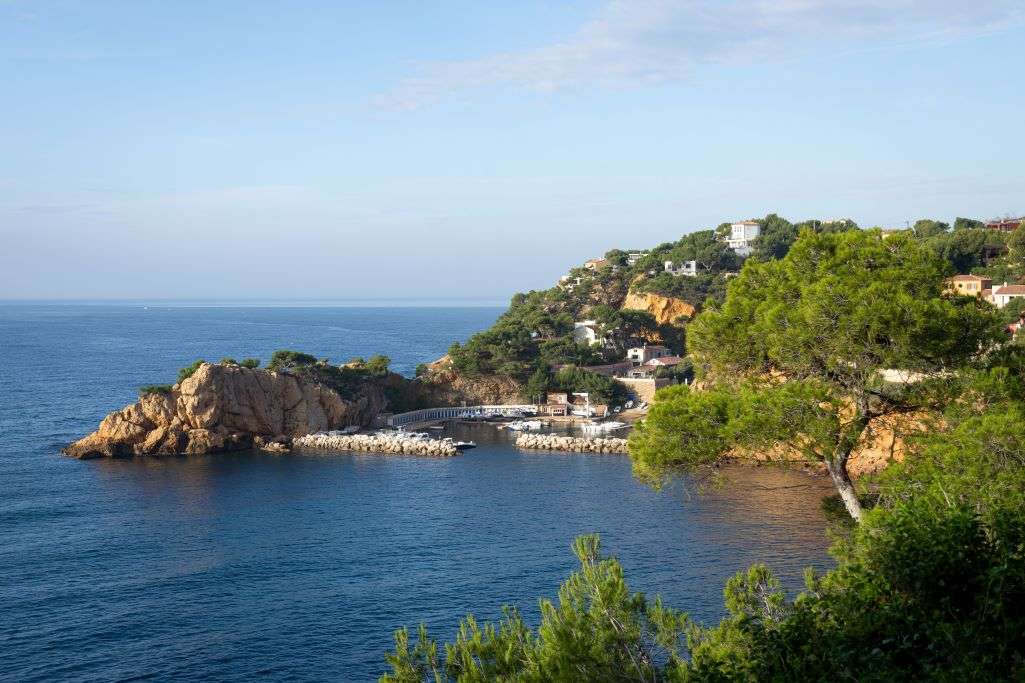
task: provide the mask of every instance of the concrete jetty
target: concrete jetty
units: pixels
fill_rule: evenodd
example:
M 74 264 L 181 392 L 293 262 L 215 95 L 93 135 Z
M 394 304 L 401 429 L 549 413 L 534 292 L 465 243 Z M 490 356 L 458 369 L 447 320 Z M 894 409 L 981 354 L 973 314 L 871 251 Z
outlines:
M 354 434 L 348 435 L 324 433 L 314 433 L 294 439 L 293 447 L 326 450 L 349 451 L 446 457 L 458 455 L 459 451 L 451 440 L 445 440 L 416 437 L 409 434 L 397 433 Z
M 516 438 L 515 445 L 519 448 L 527 449 L 608 454 L 616 454 L 627 453 L 627 440 L 622 438 L 586 438 L 548 434 L 535 434 L 523 433 Z

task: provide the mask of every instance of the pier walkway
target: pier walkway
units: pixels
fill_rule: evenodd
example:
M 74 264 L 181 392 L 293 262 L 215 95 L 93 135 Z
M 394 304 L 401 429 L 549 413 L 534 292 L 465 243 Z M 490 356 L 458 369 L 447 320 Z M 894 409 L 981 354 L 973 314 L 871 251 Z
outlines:
M 396 414 L 389 417 L 387 421 L 388 425 L 394 427 L 403 427 L 415 424 L 442 421 L 456 419 L 466 413 L 492 417 L 506 416 L 513 413 L 533 414 L 537 412 L 537 407 L 529 404 L 509 404 L 507 405 L 485 405 L 450 407 L 431 408 Z

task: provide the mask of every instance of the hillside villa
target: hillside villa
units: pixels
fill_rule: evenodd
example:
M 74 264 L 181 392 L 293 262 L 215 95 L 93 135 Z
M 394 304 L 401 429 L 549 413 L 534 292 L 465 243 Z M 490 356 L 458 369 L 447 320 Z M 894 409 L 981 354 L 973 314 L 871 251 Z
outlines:
M 1012 232 L 1024 223 L 1025 223 L 1025 217 L 1020 217 L 1018 218 L 1010 218 L 996 219 L 986 222 L 985 225 L 986 229 L 1008 232 Z
M 992 278 L 968 274 L 960 274 L 946 279 L 944 292 L 947 293 L 978 297 L 991 301 L 992 289 Z
M 730 228 L 730 232 L 727 242 L 728 246 L 739 256 L 749 256 L 752 252 L 754 242 L 760 235 L 760 222 L 753 220 L 746 220 L 731 224 Z
M 638 379 L 653 378 L 659 369 L 664 368 L 673 367 L 682 363 L 684 359 L 678 356 L 662 356 L 664 357 L 653 358 L 642 364 L 631 369 L 628 373 L 628 377 Z
M 664 271 L 675 277 L 682 276 L 695 277 L 697 274 L 697 263 L 695 260 L 685 261 L 681 263 L 677 263 L 670 260 L 664 261 Z
M 600 344 L 604 344 L 605 340 L 597 331 L 597 321 L 593 320 L 574 321 L 573 339 L 579 343 L 585 343 L 592 346 Z
M 630 348 L 627 353 L 627 357 L 633 366 L 637 366 L 642 365 L 653 359 L 667 357 L 672 355 L 669 349 L 664 346 L 658 345 L 643 345 L 645 346 Z
M 1010 285 L 1006 282 L 1001 286 L 995 287 L 992 292 L 992 303 L 999 308 L 1003 308 L 1016 299 L 1025 299 L 1025 285 Z

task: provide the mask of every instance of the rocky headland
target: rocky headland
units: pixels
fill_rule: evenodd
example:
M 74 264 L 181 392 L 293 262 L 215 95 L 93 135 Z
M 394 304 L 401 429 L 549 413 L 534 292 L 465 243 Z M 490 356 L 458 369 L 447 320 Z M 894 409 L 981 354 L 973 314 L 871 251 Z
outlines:
M 418 408 L 469 405 L 497 405 L 522 403 L 522 385 L 514 379 L 508 376 L 497 374 L 484 375 L 471 377 L 461 374 L 454 368 L 450 358 L 447 355 L 427 365 L 425 372 L 411 382 L 409 391 L 413 402 Z
M 292 373 L 248 368 L 237 365 L 204 363 L 189 377 L 167 389 L 142 394 L 137 402 L 106 416 L 96 431 L 66 447 L 63 452 L 75 458 L 126 457 L 146 455 L 202 454 L 264 447 L 281 450 L 296 437 L 353 425 L 366 426 L 386 405 L 385 391 L 379 386 L 369 382 L 362 384 L 352 397 L 345 398 L 326 385 Z

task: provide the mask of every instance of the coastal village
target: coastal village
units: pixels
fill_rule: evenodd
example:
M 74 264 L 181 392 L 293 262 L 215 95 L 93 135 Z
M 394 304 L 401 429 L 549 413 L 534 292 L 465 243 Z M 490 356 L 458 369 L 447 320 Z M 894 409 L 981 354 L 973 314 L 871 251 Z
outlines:
M 686 326 L 708 301 L 722 301 L 727 283 L 737 276 L 746 259 L 779 258 L 802 230 L 836 232 L 859 229 L 850 219 L 792 223 L 772 214 L 763 219 L 726 223 L 647 250 L 613 250 L 572 269 L 551 289 L 515 295 L 510 307 L 491 328 L 453 345 L 445 357 L 419 368 L 413 381 L 387 371 L 387 358 L 351 361 L 338 366 L 295 351 L 278 351 L 267 370 L 257 369 L 258 361 L 206 363 L 200 361 L 183 371 L 178 384 L 142 388 L 139 403 L 109 415 L 98 431 L 65 449 L 77 457 L 213 452 L 253 447 L 279 452 L 298 447 L 452 456 L 474 445 L 417 431 L 450 421 L 484 421 L 521 433 L 515 441 L 521 448 L 626 453 L 626 441 L 609 435 L 643 418 L 658 389 L 692 382 L 695 374 L 683 340 Z M 1007 337 L 1015 341 L 1025 323 L 1025 234 L 1022 218 L 1002 218 L 984 222 L 960 218 L 954 227 L 926 218 L 904 229 L 878 230 L 882 239 L 920 239 L 944 256 L 956 273 L 945 278 L 945 294 L 979 298 L 1005 313 Z M 565 435 L 538 435 L 539 428 L 580 428 L 585 434 L 568 443 Z M 207 407 L 226 401 L 222 395 L 245 396 L 256 405 L 226 405 L 218 412 Z M 238 416 L 277 415 L 274 420 L 241 420 Z M 355 434 L 363 428 L 377 428 L 381 433 Z M 305 397 L 298 402 L 285 394 Z

